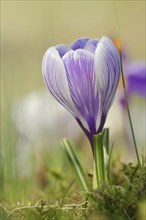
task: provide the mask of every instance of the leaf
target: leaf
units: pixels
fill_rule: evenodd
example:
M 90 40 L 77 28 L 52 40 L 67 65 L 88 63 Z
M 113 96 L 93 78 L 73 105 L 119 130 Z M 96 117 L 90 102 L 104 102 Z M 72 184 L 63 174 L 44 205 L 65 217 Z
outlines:
M 73 149 L 73 148 L 70 143 L 65 137 L 61 142 L 61 144 L 68 158 L 71 165 L 72 166 L 75 173 L 83 189 L 86 193 L 89 193 L 89 187 L 86 179 L 85 174 L 81 165 Z

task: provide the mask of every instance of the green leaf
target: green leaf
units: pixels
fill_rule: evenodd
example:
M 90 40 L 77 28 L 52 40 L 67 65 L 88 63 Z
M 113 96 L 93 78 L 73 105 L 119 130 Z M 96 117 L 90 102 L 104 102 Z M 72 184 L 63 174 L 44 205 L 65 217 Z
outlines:
M 102 133 L 102 141 L 103 145 L 105 148 L 108 155 L 109 155 L 109 128 L 104 128 L 103 132 Z
M 61 142 L 61 144 L 63 148 L 64 149 L 66 154 L 75 173 L 78 178 L 81 185 L 83 189 L 86 193 L 89 193 L 89 187 L 86 179 L 85 174 L 81 165 L 73 149 L 73 148 L 70 143 L 65 137 Z
M 107 167 L 107 176 L 109 183 L 110 181 L 110 175 L 111 163 L 111 159 L 114 145 L 114 141 L 111 147 L 111 150 L 110 150 L 108 162 Z

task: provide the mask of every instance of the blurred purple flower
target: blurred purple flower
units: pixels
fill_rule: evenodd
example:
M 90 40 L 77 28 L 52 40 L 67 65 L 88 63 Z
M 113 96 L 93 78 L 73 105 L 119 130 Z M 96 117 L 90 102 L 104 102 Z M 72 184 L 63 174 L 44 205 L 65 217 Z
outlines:
M 112 41 L 106 37 L 102 37 L 100 40 L 94 39 L 83 38 L 76 41 L 69 46 L 63 45 L 58 45 L 54 47 L 50 47 L 46 52 L 43 58 L 42 67 L 43 76 L 47 86 L 49 90 L 56 99 L 73 115 L 87 136 L 93 148 L 93 135 L 98 133 L 102 131 L 106 118 L 109 109 L 113 101 L 118 84 L 120 75 L 120 61 L 118 52 Z
M 124 71 L 124 73 L 126 84 L 127 97 L 130 98 L 131 96 L 135 94 L 142 97 L 146 97 L 146 66 L 144 62 L 133 62 L 127 63 L 129 62 L 125 60 L 123 63 Z M 120 102 L 125 109 L 125 107 L 126 103 L 125 98 L 123 93 L 122 93 L 120 98 Z
M 142 97 L 146 97 L 146 63 L 141 61 L 137 61 L 131 62 L 130 63 L 129 58 L 125 45 L 121 42 L 120 41 L 121 47 L 122 58 L 123 64 L 124 76 L 125 80 L 127 95 L 127 96 L 129 100 L 132 95 L 137 95 Z M 126 105 L 126 102 L 124 93 L 123 90 L 120 94 L 120 102 L 123 108 L 125 109 Z M 113 42 L 116 47 L 119 48 L 119 46 L 118 39 L 114 38 L 113 37 Z M 119 87 L 120 88 L 121 88 L 122 80 L 120 80 Z

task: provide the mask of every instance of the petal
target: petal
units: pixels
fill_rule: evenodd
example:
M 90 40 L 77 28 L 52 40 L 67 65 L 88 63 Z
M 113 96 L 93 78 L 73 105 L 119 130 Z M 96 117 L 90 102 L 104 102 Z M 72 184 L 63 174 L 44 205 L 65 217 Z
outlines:
M 72 50 L 83 49 L 89 39 L 90 38 L 83 38 L 79 39 L 72 43 L 71 46 Z
M 70 47 L 63 44 L 62 45 L 58 45 L 55 47 L 59 53 L 60 57 L 61 57 L 70 50 Z
M 76 112 L 75 113 L 75 108 L 70 96 L 66 74 L 65 68 L 61 58 L 60 59 L 59 53 L 56 49 L 55 47 L 50 47 L 46 52 L 43 58 L 42 64 L 42 68 L 43 76 L 48 88 L 54 97 L 67 109 L 75 116 Z
M 66 54 L 62 58 L 67 70 L 67 77 L 69 85 L 70 94 L 74 104 L 77 110 L 80 114 L 82 117 L 82 121 L 84 120 L 88 126 L 89 127 L 85 127 L 92 133 L 96 133 L 96 129 L 97 130 L 95 126 L 98 112 L 98 105 L 99 105 L 97 85 L 95 83 L 94 62 L 94 56 L 91 52 L 81 49 L 79 49 L 75 51 L 70 51 Z
M 92 39 L 88 41 L 87 42 L 84 48 L 85 49 L 93 53 L 95 53 L 96 48 L 99 41 L 100 40 L 94 39 Z
M 108 38 L 106 37 L 102 37 L 97 46 L 97 48 L 95 52 L 95 70 L 97 82 L 99 88 L 100 100 L 101 105 L 100 107 L 100 111 L 102 112 L 103 118 L 102 116 L 103 123 L 104 123 L 107 113 L 113 101 L 116 90 L 118 85 L 120 74 L 120 60 L 118 52 L 112 41 Z
M 146 95 L 146 67 L 145 63 L 141 62 L 132 62 L 132 63 L 124 65 L 124 73 L 126 77 L 127 81 L 127 89 L 131 95 L 132 92 L 134 92 L 139 95 L 143 97 L 145 97 Z

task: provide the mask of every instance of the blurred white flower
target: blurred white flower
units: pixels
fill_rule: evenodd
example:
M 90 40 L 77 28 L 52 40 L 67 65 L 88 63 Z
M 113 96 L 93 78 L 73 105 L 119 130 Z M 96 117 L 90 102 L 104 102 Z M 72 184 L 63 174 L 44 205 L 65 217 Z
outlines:
M 17 135 L 16 157 L 17 163 L 20 165 L 18 166 L 21 171 L 22 175 L 30 175 L 33 171 L 32 162 L 32 158 L 36 158 L 37 163 L 36 166 L 38 166 L 40 160 L 41 162 L 40 153 L 44 150 L 48 151 L 52 150 L 58 146 L 59 146 L 59 142 L 61 138 L 66 137 L 74 141 L 74 142 L 78 142 L 82 134 L 82 131 L 75 120 L 74 120 L 70 114 L 51 97 L 46 90 L 39 90 L 41 91 L 36 91 L 25 97 L 21 100 L 14 104 L 12 112 L 12 119 L 16 129 Z M 27 170 L 26 168 L 27 163 Z

